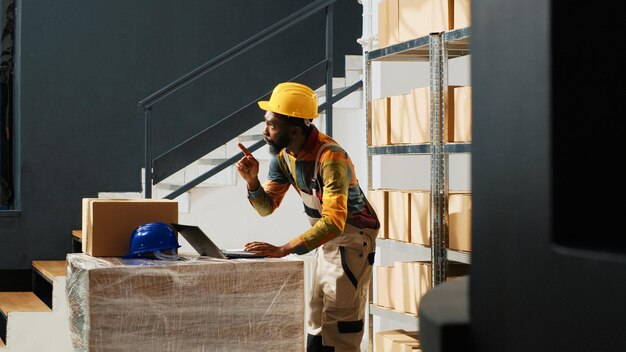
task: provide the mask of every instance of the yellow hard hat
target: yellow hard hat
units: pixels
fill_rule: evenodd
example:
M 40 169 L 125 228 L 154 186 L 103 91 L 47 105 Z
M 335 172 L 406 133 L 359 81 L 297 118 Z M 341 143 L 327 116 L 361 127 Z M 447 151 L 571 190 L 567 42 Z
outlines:
M 269 100 L 270 101 L 259 101 L 258 104 L 261 109 L 284 115 L 308 119 L 313 119 L 319 117 L 318 112 L 318 101 L 315 92 L 310 88 L 303 84 L 292 82 L 279 83 L 274 89 Z

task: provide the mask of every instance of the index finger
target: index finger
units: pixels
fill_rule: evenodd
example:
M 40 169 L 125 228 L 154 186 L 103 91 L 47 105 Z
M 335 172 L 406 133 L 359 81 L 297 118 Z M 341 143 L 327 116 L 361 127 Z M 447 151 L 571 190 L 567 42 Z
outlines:
M 245 156 L 252 156 L 251 152 L 242 144 L 240 143 L 238 143 L 238 147 L 241 149 Z

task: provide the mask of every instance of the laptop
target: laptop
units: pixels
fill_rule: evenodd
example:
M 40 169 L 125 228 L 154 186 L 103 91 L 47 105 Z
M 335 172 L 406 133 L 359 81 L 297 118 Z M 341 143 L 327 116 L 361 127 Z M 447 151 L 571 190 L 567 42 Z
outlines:
M 241 250 L 223 250 L 217 247 L 213 241 L 197 226 L 172 223 L 172 227 L 185 238 L 194 249 L 202 256 L 206 256 L 223 259 L 252 258 L 263 258 L 268 256 L 263 256 L 257 255 L 253 252 L 249 252 Z

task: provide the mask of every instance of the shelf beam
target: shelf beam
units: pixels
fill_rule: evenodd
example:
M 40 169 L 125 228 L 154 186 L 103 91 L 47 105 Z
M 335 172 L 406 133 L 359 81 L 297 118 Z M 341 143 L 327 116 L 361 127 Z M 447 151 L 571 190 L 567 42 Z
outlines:
M 370 304 L 370 314 L 381 317 L 389 319 L 409 325 L 415 329 L 415 330 L 419 330 L 419 320 L 417 316 L 409 313 L 398 312 L 388 308 L 378 306 L 374 304 Z
M 389 249 L 393 251 L 415 254 L 421 257 L 428 258 L 430 261 L 431 248 L 418 244 L 386 239 L 377 239 L 376 244 L 378 248 Z M 448 261 L 452 261 L 467 264 L 471 264 L 471 253 L 453 250 L 448 248 L 446 249 Z
M 419 61 L 428 62 L 430 59 L 430 53 L 431 35 L 421 37 L 386 47 L 371 51 L 366 53 L 366 60 L 371 61 Z M 470 54 L 470 44 L 471 28 L 467 27 L 446 32 L 443 33 L 443 42 L 447 44 L 448 56 L 449 59 L 464 56 Z
M 431 149 L 430 144 L 403 144 L 401 145 L 394 145 L 372 146 L 368 147 L 368 155 L 384 155 L 407 154 L 431 154 Z M 471 153 L 471 143 L 445 143 L 443 147 L 446 153 Z

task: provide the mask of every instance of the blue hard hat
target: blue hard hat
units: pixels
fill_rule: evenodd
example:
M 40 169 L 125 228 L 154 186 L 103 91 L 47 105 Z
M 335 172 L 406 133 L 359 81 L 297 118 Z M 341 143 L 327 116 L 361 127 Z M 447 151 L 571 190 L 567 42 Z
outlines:
M 176 232 L 171 227 L 164 223 L 158 222 L 154 222 L 141 225 L 134 230 L 131 236 L 129 257 L 137 257 L 149 253 L 159 253 L 166 250 L 173 250 L 181 247 L 178 242 Z

